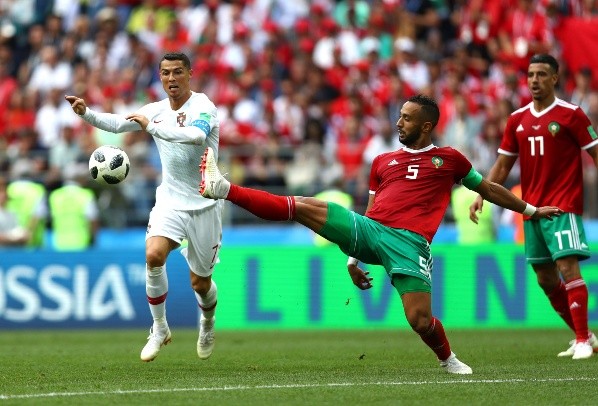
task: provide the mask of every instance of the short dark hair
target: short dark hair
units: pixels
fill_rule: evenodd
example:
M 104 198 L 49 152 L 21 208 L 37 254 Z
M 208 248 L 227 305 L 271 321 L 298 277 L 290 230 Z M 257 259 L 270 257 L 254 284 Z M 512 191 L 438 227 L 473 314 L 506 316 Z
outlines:
M 164 54 L 164 55 L 160 61 L 159 66 L 161 66 L 162 61 L 166 60 L 171 61 L 182 61 L 186 69 L 190 70 L 191 68 L 191 63 L 189 58 L 186 54 L 178 52 L 174 52 L 172 53 L 168 53 Z
M 557 60 L 552 55 L 546 54 L 534 54 L 530 59 L 530 64 L 538 63 L 542 63 L 547 64 L 551 67 L 554 72 L 554 73 L 558 73 L 559 69 L 559 64 Z
M 437 124 L 439 120 L 440 114 L 439 108 L 437 102 L 432 98 L 428 96 L 422 94 L 418 94 L 409 98 L 407 101 L 420 105 L 424 120 L 431 122 L 434 128 Z

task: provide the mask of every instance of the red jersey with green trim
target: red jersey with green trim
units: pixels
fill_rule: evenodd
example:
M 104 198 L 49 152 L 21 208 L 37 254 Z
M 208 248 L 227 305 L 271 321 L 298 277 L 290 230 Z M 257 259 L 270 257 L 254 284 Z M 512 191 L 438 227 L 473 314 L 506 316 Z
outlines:
M 472 165 L 466 157 L 451 147 L 438 147 L 432 145 L 421 150 L 402 149 L 377 156 L 373 161 L 370 176 L 370 194 L 375 194 L 374 204 L 366 214 L 366 216 L 388 227 L 406 229 L 419 234 L 431 242 L 443 218 L 450 201 L 451 191 L 454 184 L 459 183 L 471 171 Z
M 582 151 L 598 143 L 598 137 L 592 127 L 589 119 L 580 107 L 557 98 L 552 105 L 540 112 L 535 111 L 532 103 L 513 112 L 508 120 L 498 152 L 505 155 L 519 156 L 521 176 L 522 199 L 535 206 L 555 205 L 567 212 L 581 215 L 583 211 Z

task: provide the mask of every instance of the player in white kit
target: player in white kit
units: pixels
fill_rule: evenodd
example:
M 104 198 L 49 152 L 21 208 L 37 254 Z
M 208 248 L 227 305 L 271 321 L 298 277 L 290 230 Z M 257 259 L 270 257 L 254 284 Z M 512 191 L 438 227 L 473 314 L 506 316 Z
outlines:
M 221 217 L 222 205 L 215 201 L 201 197 L 196 191 L 201 180 L 198 169 L 204 149 L 209 146 L 218 152 L 219 138 L 219 126 L 216 107 L 205 94 L 190 91 L 191 63 L 184 53 L 168 53 L 163 56 L 159 65 L 159 75 L 168 98 L 144 106 L 134 113 L 124 116 L 116 114 L 96 112 L 88 108 L 84 100 L 75 96 L 65 96 L 75 112 L 92 125 L 103 130 L 118 133 L 145 130 L 154 138 L 160 155 L 162 166 L 162 181 L 156 191 L 156 203 L 150 213 L 146 237 L 146 291 L 153 322 L 147 342 L 141 352 L 141 361 L 154 361 L 162 346 L 171 342 L 171 334 L 166 318 L 165 303 L 168 290 L 168 282 L 165 264 L 169 253 L 180 246 L 183 239 L 188 239 L 188 247 L 181 250 L 190 268 L 190 278 L 201 312 L 197 351 L 199 358 L 206 359 L 211 355 L 214 345 L 214 315 L 217 302 L 217 287 L 211 277 L 221 244 Z

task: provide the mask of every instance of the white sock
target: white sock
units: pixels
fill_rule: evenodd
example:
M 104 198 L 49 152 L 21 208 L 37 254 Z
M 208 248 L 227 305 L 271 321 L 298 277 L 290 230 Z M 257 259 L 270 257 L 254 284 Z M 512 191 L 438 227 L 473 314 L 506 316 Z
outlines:
M 212 279 L 211 286 L 207 293 L 203 296 L 195 292 L 195 295 L 201 310 L 204 317 L 208 319 L 214 317 L 217 300 L 217 288 L 216 284 Z
M 166 316 L 165 303 L 168 290 L 168 283 L 166 269 L 166 265 L 151 268 L 146 265 L 146 292 L 150 310 L 154 322 L 154 326 L 162 328 L 167 327 Z

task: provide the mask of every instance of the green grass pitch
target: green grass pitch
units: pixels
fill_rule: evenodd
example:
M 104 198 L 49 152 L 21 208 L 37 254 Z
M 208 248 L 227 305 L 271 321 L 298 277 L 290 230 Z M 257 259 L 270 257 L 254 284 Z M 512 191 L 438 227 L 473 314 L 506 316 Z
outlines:
M 598 404 L 598 355 L 583 361 L 557 358 L 556 354 L 565 348 L 572 335 L 566 330 L 493 330 L 448 331 L 454 352 L 474 369 L 474 374 L 467 376 L 450 375 L 441 370 L 432 352 L 411 331 L 351 330 L 327 331 L 217 331 L 215 351 L 210 359 L 201 362 L 195 354 L 197 331 L 173 328 L 173 342 L 165 347 L 154 362 L 144 363 L 139 360 L 139 353 L 148 332 L 140 330 L 30 331 L 0 331 L 0 404 L 127 405 L 378 405 L 565 405 Z

